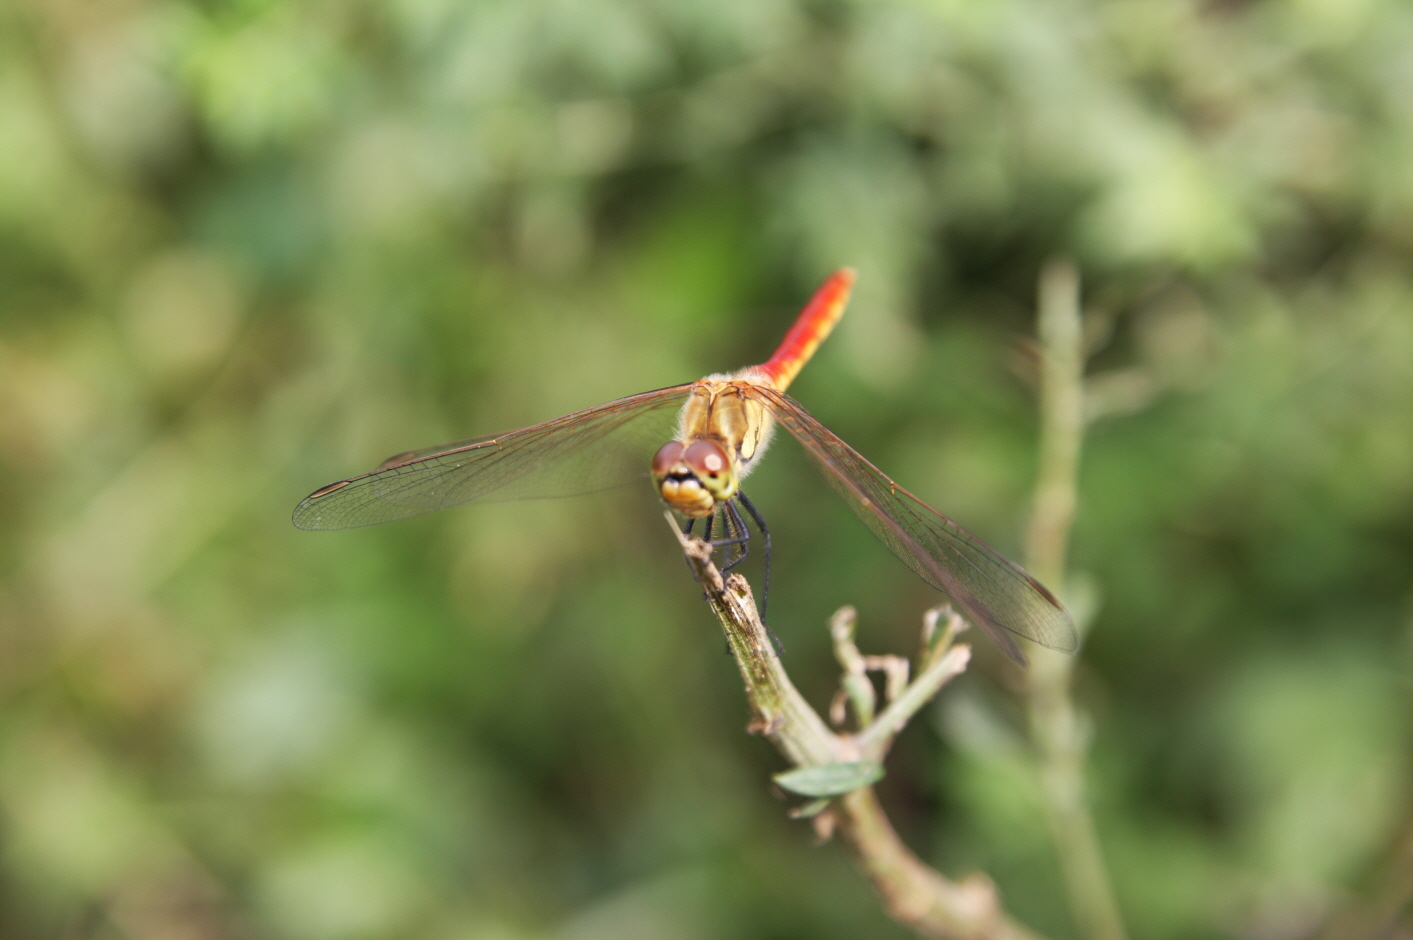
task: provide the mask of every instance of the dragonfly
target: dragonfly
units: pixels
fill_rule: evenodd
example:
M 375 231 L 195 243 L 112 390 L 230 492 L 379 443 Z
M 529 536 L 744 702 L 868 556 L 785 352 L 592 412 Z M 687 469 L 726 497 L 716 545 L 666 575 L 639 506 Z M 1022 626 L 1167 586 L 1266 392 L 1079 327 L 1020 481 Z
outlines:
M 856 277 L 852 268 L 835 271 L 814 294 L 770 359 L 762 364 L 692 382 L 628 396 L 522 429 L 394 455 L 370 472 L 322 486 L 300 502 L 293 513 L 294 525 L 309 530 L 345 529 L 385 523 L 467 503 L 578 495 L 613 488 L 635 480 L 651 479 L 663 502 L 685 518 L 688 534 L 696 520 L 705 520 L 707 542 L 718 517 L 728 536 L 713 544 L 740 546 L 729 567 L 741 562 L 750 533 L 737 506 L 744 508 L 762 534 L 769 566 L 769 530 L 740 486 L 766 452 L 778 424 L 803 446 L 829 485 L 882 544 L 930 586 L 942 592 L 1019 664 L 1027 662 L 1014 636 L 1063 652 L 1075 651 L 1079 642 L 1072 620 L 1054 595 L 1024 570 L 899 485 L 813 417 L 784 392 L 843 314 Z

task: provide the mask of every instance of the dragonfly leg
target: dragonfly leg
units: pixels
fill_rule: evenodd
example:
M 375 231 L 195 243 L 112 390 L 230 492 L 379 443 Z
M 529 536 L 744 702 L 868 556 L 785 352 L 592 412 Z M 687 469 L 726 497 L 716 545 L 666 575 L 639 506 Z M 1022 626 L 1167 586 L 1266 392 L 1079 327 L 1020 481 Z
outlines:
M 704 529 L 704 541 L 711 543 L 712 526 L 715 516 L 707 517 Z M 695 517 L 687 519 L 684 529 L 684 534 L 690 536 L 697 520 Z M 692 570 L 692 566 L 690 560 L 684 557 L 684 561 L 689 569 Z M 707 592 L 704 587 L 703 592 L 703 600 L 708 600 Z
M 736 498 L 747 511 L 762 534 L 764 545 L 764 574 L 760 608 L 761 621 L 764 625 L 769 595 L 771 560 L 772 553 L 770 532 L 761 514 L 743 491 L 738 490 Z M 785 651 L 784 644 L 767 624 L 766 629 L 776 647 L 778 655 L 783 655 Z M 740 520 L 739 512 L 736 519 Z
M 686 536 L 691 536 L 697 519 L 693 517 L 686 520 L 686 524 L 683 531 Z M 689 569 L 692 570 L 691 561 L 684 556 L 684 561 Z M 710 535 L 710 520 L 708 520 L 707 528 L 708 540 Z M 702 598 L 706 599 L 706 593 L 704 589 Z
M 713 538 L 717 510 L 714 509 L 712 515 L 706 517 L 703 540 L 709 544 L 713 550 L 734 544 L 734 540 L 730 539 L 717 540 Z M 723 551 L 723 566 L 720 570 L 724 573 L 730 570 L 729 560 Z M 723 515 L 723 525 L 728 528 L 729 535 L 729 526 Z
M 728 538 L 713 540 L 716 517 L 715 513 L 706 517 L 702 540 L 708 543 L 713 549 L 721 548 L 723 552 L 722 564 L 719 570 L 723 573 L 728 573 L 742 561 L 747 553 L 744 547 L 748 542 L 750 536 L 739 514 L 729 503 L 722 510 L 722 523 L 728 534 Z M 684 534 L 691 535 L 696 519 L 689 518 L 684 529 Z M 733 546 L 740 548 L 740 553 L 733 558 L 729 553 Z M 704 590 L 703 598 L 707 598 Z
M 734 544 L 741 544 L 742 540 L 741 536 L 719 541 L 712 541 L 715 518 L 715 512 L 706 518 L 704 527 L 703 540 L 713 547 L 724 546 Z M 735 524 L 738 530 L 744 534 L 744 538 L 748 539 L 749 535 L 738 513 L 735 516 Z M 684 530 L 685 534 L 690 535 L 697 518 L 689 518 Z M 736 560 L 725 564 L 721 570 L 726 573 L 736 564 L 740 563 L 741 557 Z M 729 533 L 732 524 L 723 511 L 723 522 L 727 527 Z M 731 655 L 731 648 L 728 641 L 724 647 L 724 655 Z M 703 588 L 703 600 L 709 600 L 707 593 Z
M 728 502 L 722 505 L 723 523 L 730 537 L 713 543 L 724 548 L 722 572 L 727 573 L 744 561 L 749 552 L 750 533 L 733 502 Z M 735 558 L 729 557 L 729 552 L 736 551 Z
M 769 530 L 762 516 L 743 491 L 738 491 L 737 498 L 741 504 L 751 516 L 762 535 L 764 543 L 764 573 L 761 612 L 763 620 L 767 609 L 770 583 L 771 555 L 771 538 Z
M 750 530 L 735 503 L 738 498 L 763 535 L 765 542 L 765 565 L 764 586 L 760 610 L 763 621 L 768 600 L 771 552 L 770 533 L 760 513 L 743 493 L 738 491 L 736 498 L 721 505 L 722 526 L 726 532 L 727 538 L 713 539 L 716 519 L 716 513 L 706 517 L 702 539 L 715 548 L 723 548 L 723 562 L 720 570 L 724 574 L 741 564 L 749 554 Z M 784 645 L 775 633 L 767 627 L 768 632 L 779 654 L 784 655 Z M 684 532 L 690 536 L 696 519 L 687 519 Z M 730 653 L 729 642 L 725 652 Z

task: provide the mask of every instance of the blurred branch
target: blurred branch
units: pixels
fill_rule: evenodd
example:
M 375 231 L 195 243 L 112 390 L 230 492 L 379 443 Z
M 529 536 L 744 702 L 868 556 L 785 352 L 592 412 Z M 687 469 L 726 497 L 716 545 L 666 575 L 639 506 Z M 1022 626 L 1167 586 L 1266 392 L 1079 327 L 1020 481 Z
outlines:
M 934 628 L 941 611 L 931 611 L 925 621 L 921 671 L 910 684 L 891 657 L 865 657 L 853 646 L 853 611 L 847 608 L 835 615 L 832 626 L 836 652 L 845 668 L 845 698 L 853 703 L 863 729 L 857 735 L 833 732 L 793 686 L 776 654 L 745 579 L 736 573 L 724 579 L 712 561 L 710 545 L 682 534 L 669 513 L 668 518 L 724 632 L 741 673 L 752 712 L 749 732 L 763 734 L 795 767 L 806 768 L 880 760 L 905 722 L 951 678 L 965 669 L 971 648 L 952 642 L 962 623 L 953 613 L 940 636 Z M 871 786 L 861 786 L 837 797 L 814 818 L 816 830 L 824 839 L 838 830 L 875 887 L 890 915 L 922 936 L 942 940 L 1038 940 L 1036 935 L 1004 915 L 992 880 L 979 873 L 954 883 L 926 865 L 902 842 L 883 811 Z M 873 667 L 890 675 L 891 700 L 875 722 L 862 717 L 871 714 L 874 692 L 864 672 Z
M 1084 360 L 1079 274 L 1069 262 L 1052 262 L 1040 273 L 1038 330 L 1041 347 L 1040 376 L 1040 454 L 1033 514 L 1027 535 L 1027 565 L 1030 572 L 1057 593 L 1062 593 L 1069 533 L 1077 506 L 1077 473 L 1085 420 Z M 1070 695 L 1074 658 L 1037 649 L 1029 675 L 1028 710 L 1031 733 L 1038 759 L 1044 800 L 1073 915 L 1081 935 L 1094 940 L 1123 940 L 1125 934 L 1084 792 L 1084 764 L 1088 741 L 1087 731 Z
M 916 712 L 922 708 L 948 681 L 965 670 L 970 657 L 970 647 L 953 645 L 952 641 L 966 626 L 965 621 L 948 606 L 931 609 L 925 614 L 922 668 L 915 682 L 907 683 L 905 672 L 901 685 L 895 683 L 896 672 L 889 671 L 889 704 L 876 720 L 861 723 L 862 728 L 856 741 L 868 756 L 881 760 L 892 741 Z M 849 624 L 847 643 L 852 648 L 853 608 L 843 608 Z M 936 634 L 936 622 L 943 613 L 948 617 L 948 626 L 941 635 Z M 867 666 L 870 659 L 881 661 L 884 657 L 865 657 L 864 662 Z M 874 667 L 887 669 L 889 664 L 883 663 Z M 888 660 L 907 661 L 895 656 Z M 842 618 L 836 613 L 836 621 Z

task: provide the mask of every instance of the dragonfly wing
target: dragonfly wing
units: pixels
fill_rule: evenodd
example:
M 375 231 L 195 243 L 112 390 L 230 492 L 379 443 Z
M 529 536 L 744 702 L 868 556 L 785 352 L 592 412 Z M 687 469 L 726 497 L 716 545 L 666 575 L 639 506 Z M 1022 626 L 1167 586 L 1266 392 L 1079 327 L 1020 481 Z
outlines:
M 1053 649 L 1072 653 L 1078 646 L 1078 636 L 1069 615 L 1044 586 L 958 525 L 899 486 L 809 414 L 796 401 L 775 390 L 759 386 L 760 396 L 775 416 L 816 461 L 828 483 L 887 548 L 930 585 L 948 595 L 1014 659 L 1024 664 L 1025 658 L 1006 631 Z
M 344 529 L 389 522 L 469 502 L 578 495 L 606 490 L 647 476 L 652 452 L 671 437 L 678 411 L 694 385 L 688 384 L 630 396 L 505 434 L 454 443 L 393 456 L 373 471 L 324 487 L 302 500 L 293 513 L 293 523 L 301 529 Z

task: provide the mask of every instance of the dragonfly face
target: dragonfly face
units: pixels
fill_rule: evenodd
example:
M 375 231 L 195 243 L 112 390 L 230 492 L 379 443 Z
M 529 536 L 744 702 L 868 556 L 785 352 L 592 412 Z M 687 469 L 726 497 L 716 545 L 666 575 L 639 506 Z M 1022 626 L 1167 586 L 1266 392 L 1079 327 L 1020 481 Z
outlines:
M 700 439 L 686 446 L 678 441 L 671 441 L 660 448 L 653 460 L 651 471 L 662 499 L 672 508 L 689 518 L 710 517 L 718 503 L 727 501 L 737 492 L 738 483 L 725 450 L 714 440 Z

